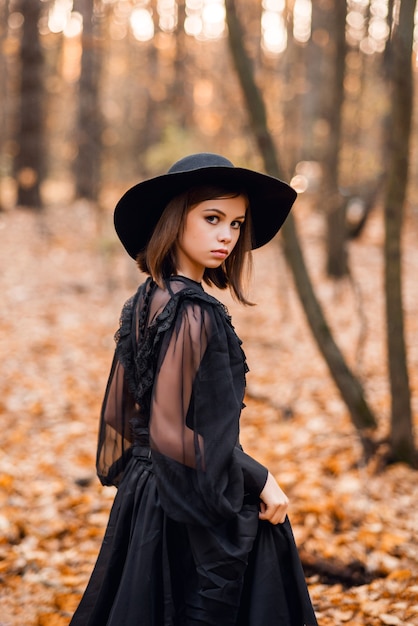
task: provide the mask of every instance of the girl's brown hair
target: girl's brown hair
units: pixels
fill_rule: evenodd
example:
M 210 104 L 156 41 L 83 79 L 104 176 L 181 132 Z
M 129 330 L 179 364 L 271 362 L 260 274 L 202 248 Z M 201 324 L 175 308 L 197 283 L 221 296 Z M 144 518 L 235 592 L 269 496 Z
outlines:
M 205 283 L 223 289 L 230 288 L 232 294 L 239 302 L 249 305 L 253 304 L 245 297 L 243 283 L 247 284 L 250 276 L 252 264 L 251 253 L 251 216 L 248 207 L 248 199 L 245 191 L 214 186 L 201 186 L 189 190 L 175 197 L 168 203 L 157 224 L 146 248 L 138 254 L 136 260 L 140 270 L 150 275 L 159 286 L 163 287 L 164 279 L 176 274 L 177 266 L 175 254 L 178 237 L 183 230 L 186 216 L 190 208 L 204 201 L 214 199 L 243 196 L 247 202 L 247 208 L 246 217 L 240 229 L 240 234 L 237 242 L 232 252 L 221 266 L 217 268 L 206 268 L 203 277 Z

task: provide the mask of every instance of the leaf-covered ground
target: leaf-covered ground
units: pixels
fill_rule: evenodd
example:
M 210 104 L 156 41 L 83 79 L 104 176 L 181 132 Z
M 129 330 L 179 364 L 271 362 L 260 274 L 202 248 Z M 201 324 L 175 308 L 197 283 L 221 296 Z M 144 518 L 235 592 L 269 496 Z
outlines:
M 110 229 L 110 212 L 103 217 L 105 229 L 89 204 L 50 207 L 41 217 L 20 209 L 0 214 L 0 308 L 0 411 L 2 431 L 0 452 L 0 626 L 67 626 L 95 561 L 114 494 L 112 489 L 101 487 L 95 477 L 94 460 L 99 409 L 109 369 L 120 307 L 140 280 L 133 263 L 125 256 Z M 407 626 L 418 625 L 418 473 L 398 464 L 383 470 L 382 454 L 367 464 L 363 463 L 360 446 L 345 409 L 311 337 L 283 259 L 278 241 L 255 253 L 255 278 L 251 294 L 258 306 L 241 308 L 223 293 L 246 352 L 250 368 L 246 406 L 242 419 L 242 440 L 246 450 L 268 466 L 291 498 L 290 515 L 306 571 L 320 626 L 389 624 Z M 361 240 L 350 245 L 352 280 L 336 285 L 323 277 L 322 219 L 299 200 L 296 213 L 309 268 L 339 345 L 365 386 L 369 400 L 379 420 L 379 438 L 387 435 L 389 408 L 384 335 L 384 305 L 382 295 L 382 226 L 379 212 L 373 215 Z M 418 292 L 417 216 L 411 216 L 405 230 L 405 302 L 409 365 L 415 418 L 418 414 Z

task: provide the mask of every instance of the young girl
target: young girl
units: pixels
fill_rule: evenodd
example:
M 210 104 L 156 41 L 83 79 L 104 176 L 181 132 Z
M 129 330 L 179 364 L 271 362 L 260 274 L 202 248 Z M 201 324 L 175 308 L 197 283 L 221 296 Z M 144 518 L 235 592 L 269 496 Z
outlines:
M 249 305 L 243 290 L 243 272 L 250 250 L 262 246 L 276 236 L 297 195 L 287 184 L 263 174 L 233 166 L 229 160 L 214 154 L 201 153 L 180 159 L 166 174 L 143 182 L 128 190 L 115 209 L 115 228 L 125 248 L 149 277 L 123 308 L 113 362 L 102 408 L 97 457 L 97 471 L 102 484 L 118 487 L 100 554 L 71 626 L 316 626 L 316 622 L 288 518 L 288 499 L 268 470 L 244 452 L 239 443 L 239 420 L 244 398 L 246 366 L 245 357 L 224 305 L 203 290 L 202 283 L 230 289 L 236 300 Z

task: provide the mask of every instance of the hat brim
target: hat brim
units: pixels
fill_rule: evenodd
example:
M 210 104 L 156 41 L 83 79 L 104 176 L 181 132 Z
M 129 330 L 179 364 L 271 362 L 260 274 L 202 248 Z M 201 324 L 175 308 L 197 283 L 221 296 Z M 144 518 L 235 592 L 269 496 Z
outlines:
M 114 223 L 117 234 L 129 255 L 134 258 L 145 248 L 159 219 L 170 200 L 190 188 L 210 184 L 232 187 L 245 191 L 248 196 L 253 229 L 252 238 L 252 249 L 258 248 L 269 242 L 281 228 L 297 196 L 296 191 L 286 183 L 273 177 L 244 168 L 234 167 L 213 166 L 189 171 L 168 173 L 139 183 L 128 190 L 119 201 L 114 211 Z

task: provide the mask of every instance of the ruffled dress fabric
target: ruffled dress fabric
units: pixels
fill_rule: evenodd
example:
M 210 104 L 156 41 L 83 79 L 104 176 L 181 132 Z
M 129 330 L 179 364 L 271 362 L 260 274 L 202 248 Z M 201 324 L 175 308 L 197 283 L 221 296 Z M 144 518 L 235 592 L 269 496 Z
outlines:
M 85 592 L 70 624 L 76 626 L 311 626 L 317 625 L 289 520 L 276 526 L 258 519 L 259 497 L 267 477 L 267 470 L 243 451 L 239 443 L 239 419 L 243 404 L 247 368 L 244 354 L 227 312 L 221 303 L 206 293 L 198 283 L 182 277 L 172 277 L 161 290 L 149 278 L 125 305 L 116 339 L 116 348 L 101 413 L 97 458 L 97 471 L 102 484 L 118 488 L 99 555 Z

